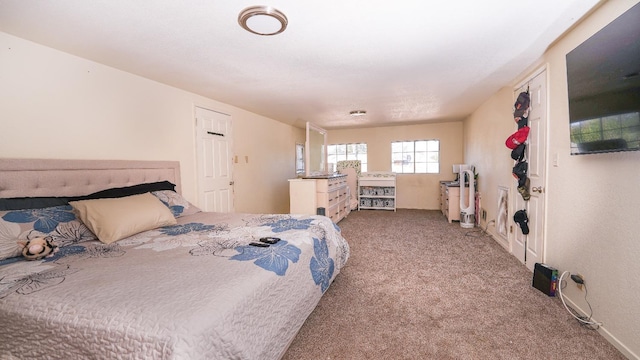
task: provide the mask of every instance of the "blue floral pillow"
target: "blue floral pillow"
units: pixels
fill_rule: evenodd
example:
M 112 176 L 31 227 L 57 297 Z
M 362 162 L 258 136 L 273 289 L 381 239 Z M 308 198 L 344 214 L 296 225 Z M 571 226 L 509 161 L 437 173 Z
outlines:
M 179 194 L 174 191 L 168 190 L 163 190 L 159 191 L 154 191 L 151 193 L 155 196 L 164 204 L 170 209 L 174 217 L 177 218 L 201 212 L 199 208 L 190 203 Z
M 0 260 L 21 255 L 21 250 L 17 242 L 19 240 L 25 240 L 37 237 L 50 237 L 57 246 L 64 246 L 84 241 L 93 240 L 97 239 L 95 235 L 76 217 L 70 205 L 64 205 L 40 209 L 28 209 L 22 210 L 0 211 Z

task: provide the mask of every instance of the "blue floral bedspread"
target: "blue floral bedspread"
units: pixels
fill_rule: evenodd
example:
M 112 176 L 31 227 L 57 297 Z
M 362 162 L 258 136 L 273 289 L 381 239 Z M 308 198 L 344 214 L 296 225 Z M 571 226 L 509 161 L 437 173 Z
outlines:
M 178 218 L 178 224 L 144 232 L 108 245 L 93 240 L 64 245 L 54 255 L 39 261 L 4 261 L 0 266 L 0 336 L 0 354 L 9 354 L 18 358 L 90 357 L 95 358 L 211 359 L 215 358 L 268 359 L 279 357 L 347 261 L 350 249 L 337 226 L 324 216 L 227 214 L 201 212 Z M 280 239 L 263 247 L 249 245 L 267 237 Z M 38 347 L 26 340 L 38 337 Z

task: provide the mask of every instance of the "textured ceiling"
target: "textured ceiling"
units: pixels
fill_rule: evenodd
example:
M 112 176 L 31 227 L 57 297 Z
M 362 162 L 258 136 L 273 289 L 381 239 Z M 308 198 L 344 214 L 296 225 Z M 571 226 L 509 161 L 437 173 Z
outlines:
M 539 58 L 550 44 L 601 0 L 486 0 L 428 1 L 326 0 L 322 1 L 274 0 L 265 4 L 283 11 L 290 21 L 286 32 L 271 37 L 255 35 L 244 30 L 237 23 L 238 14 L 246 7 L 264 4 L 245 0 L 90 0 L 0 0 L 0 31 L 4 32 L 251 111 L 298 127 L 309 121 L 328 129 L 460 120 L 472 112 L 493 93 L 506 85 Z M 367 110 L 366 116 L 355 118 L 349 116 L 350 110 Z

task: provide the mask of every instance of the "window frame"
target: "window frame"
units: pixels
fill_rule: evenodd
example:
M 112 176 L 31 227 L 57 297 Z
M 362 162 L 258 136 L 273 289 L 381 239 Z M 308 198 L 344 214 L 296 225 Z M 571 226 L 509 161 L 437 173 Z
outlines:
M 400 174 L 440 174 L 440 139 L 420 139 L 418 140 L 400 140 L 391 142 L 391 171 Z M 418 169 L 417 164 L 423 165 Z M 416 161 L 423 159 L 425 161 Z M 433 161 L 434 156 L 436 160 Z
M 361 172 L 367 172 L 368 164 L 368 144 L 365 142 L 360 142 L 358 143 L 347 143 L 329 144 L 327 147 L 327 160 L 330 164 L 332 161 L 328 159 L 332 156 L 336 157 L 335 163 L 337 164 L 337 161 L 346 160 L 361 160 Z M 367 152 L 364 153 L 364 161 L 362 158 L 362 153 L 357 153 L 358 146 L 363 146 L 366 148 Z M 355 154 L 353 153 L 349 153 L 349 147 L 351 144 L 356 150 Z M 339 146 L 344 146 L 344 153 L 338 153 L 337 148 Z M 334 147 L 336 150 L 336 152 L 332 154 L 331 148 Z M 344 156 L 344 160 L 343 158 L 337 159 L 338 156 Z

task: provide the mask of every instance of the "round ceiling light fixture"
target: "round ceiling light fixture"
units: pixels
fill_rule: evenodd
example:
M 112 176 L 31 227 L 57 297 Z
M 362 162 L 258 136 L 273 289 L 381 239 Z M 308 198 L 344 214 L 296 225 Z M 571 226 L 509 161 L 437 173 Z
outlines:
M 267 6 L 252 6 L 241 11 L 238 17 L 238 22 L 242 28 L 254 34 L 267 36 L 279 34 L 286 29 L 288 22 L 287 17 L 280 11 L 274 8 Z
M 354 110 L 349 112 L 350 116 L 356 117 L 361 116 L 367 115 L 366 114 L 366 110 Z

